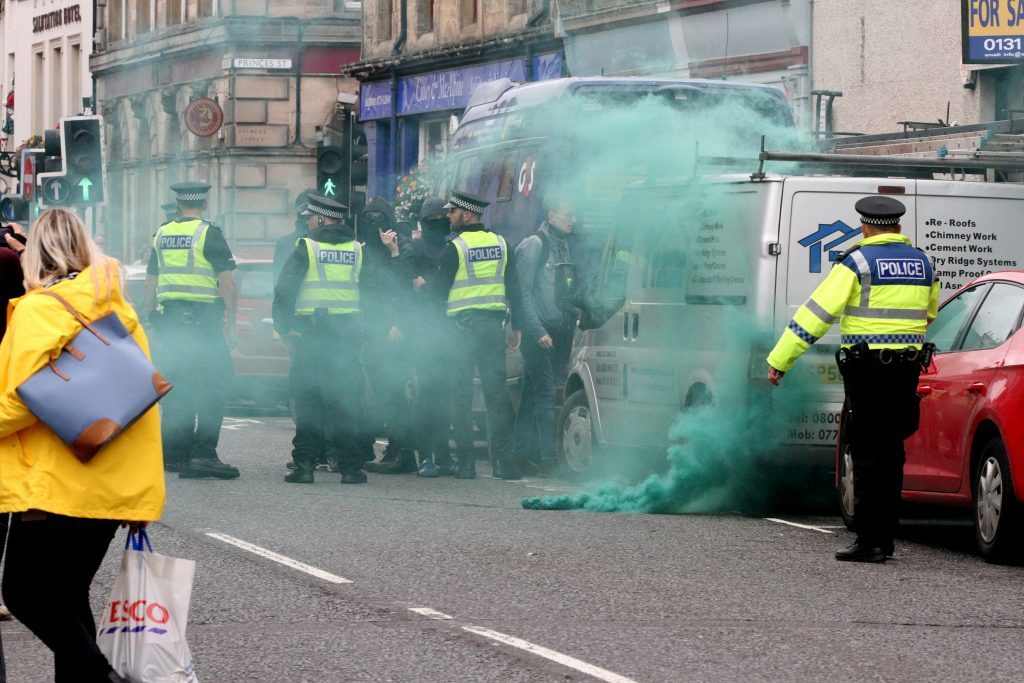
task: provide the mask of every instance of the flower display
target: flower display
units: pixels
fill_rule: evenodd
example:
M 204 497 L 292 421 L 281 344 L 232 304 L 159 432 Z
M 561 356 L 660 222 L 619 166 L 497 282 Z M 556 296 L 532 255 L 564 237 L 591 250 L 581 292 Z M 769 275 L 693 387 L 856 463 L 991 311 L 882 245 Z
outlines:
M 422 204 L 431 194 L 436 184 L 437 176 L 440 166 L 437 159 L 430 159 L 422 162 L 411 170 L 409 174 L 400 177 L 396 186 L 395 205 L 396 219 L 400 222 L 407 222 L 415 224 L 418 219 Z

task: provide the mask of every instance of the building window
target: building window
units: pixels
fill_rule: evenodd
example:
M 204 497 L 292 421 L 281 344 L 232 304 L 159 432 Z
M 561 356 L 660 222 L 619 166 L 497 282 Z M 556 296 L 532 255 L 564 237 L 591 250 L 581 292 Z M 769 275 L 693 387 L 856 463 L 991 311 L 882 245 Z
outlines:
M 378 0 L 377 5 L 378 14 L 376 19 L 377 35 L 377 41 L 391 40 L 392 36 L 393 6 L 393 0 Z
M 124 39 L 124 0 L 109 0 L 107 7 L 107 23 L 109 34 L 108 40 L 111 42 L 119 41 Z
M 427 33 L 433 31 L 435 23 L 436 0 L 418 0 L 417 7 L 416 29 L 418 34 Z
M 420 123 L 419 140 L 420 145 L 419 160 L 421 162 L 431 159 L 444 157 L 447 151 L 450 139 L 448 119 L 441 120 L 428 120 Z
M 182 0 L 166 0 L 166 26 L 172 26 L 181 24 L 183 20 L 183 15 Z
M 514 16 L 526 13 L 527 11 L 527 0 L 507 0 L 508 16 Z
M 136 18 L 135 27 L 136 35 L 144 34 L 152 30 L 151 13 L 152 13 L 151 0 L 138 0 L 136 8 Z
M 31 88 L 32 98 L 31 122 L 32 126 L 31 134 L 42 134 L 47 127 L 43 108 L 44 102 L 44 87 L 39 87 Z M 33 83 L 40 84 L 44 83 L 45 54 L 43 45 L 36 45 L 33 49 L 33 64 L 32 73 Z
M 477 23 L 479 18 L 479 0 L 460 0 L 460 14 L 461 26 L 466 27 Z
M 208 17 L 214 15 L 214 0 L 198 0 L 197 7 L 197 17 Z
M 79 112 L 83 109 L 81 85 L 84 75 L 82 69 L 82 52 L 80 36 L 73 36 L 69 44 L 68 67 L 68 112 Z

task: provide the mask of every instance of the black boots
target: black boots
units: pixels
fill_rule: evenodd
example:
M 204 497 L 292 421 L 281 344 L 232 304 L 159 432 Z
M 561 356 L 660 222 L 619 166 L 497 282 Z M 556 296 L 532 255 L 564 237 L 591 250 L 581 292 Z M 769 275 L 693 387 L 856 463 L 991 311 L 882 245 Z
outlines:
M 871 544 L 858 540 L 846 548 L 835 552 L 835 558 L 840 561 L 876 563 L 882 563 L 886 561 L 887 557 L 885 550 L 879 544 Z
M 475 460 L 474 456 L 467 454 L 459 456 L 457 468 L 454 476 L 458 479 L 474 479 L 476 475 L 475 466 Z
M 493 461 L 492 473 L 494 478 L 506 480 L 518 480 L 522 478 L 522 470 L 516 461 L 510 458 L 503 459 L 497 458 Z
M 212 478 L 221 479 L 234 479 L 240 476 L 239 470 L 235 467 L 222 462 L 216 458 L 192 458 L 179 472 L 179 478 L 186 479 Z
M 371 461 L 364 464 L 363 469 L 369 472 L 381 474 L 405 474 L 417 471 L 417 467 L 414 450 L 403 448 L 393 448 L 389 446 L 380 462 Z
M 303 461 L 295 460 L 293 469 L 285 475 L 285 481 L 289 483 L 293 483 L 310 484 L 314 483 L 314 464 L 310 461 Z

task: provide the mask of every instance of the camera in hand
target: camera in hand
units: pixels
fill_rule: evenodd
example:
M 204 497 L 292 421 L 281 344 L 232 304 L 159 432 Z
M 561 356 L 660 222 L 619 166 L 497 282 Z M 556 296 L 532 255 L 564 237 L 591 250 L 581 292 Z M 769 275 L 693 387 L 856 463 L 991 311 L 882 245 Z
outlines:
M 22 244 L 26 244 L 27 238 L 23 235 L 17 232 L 10 226 L 2 226 L 0 229 L 0 237 L 7 235 L 11 235 L 15 239 L 22 243 Z

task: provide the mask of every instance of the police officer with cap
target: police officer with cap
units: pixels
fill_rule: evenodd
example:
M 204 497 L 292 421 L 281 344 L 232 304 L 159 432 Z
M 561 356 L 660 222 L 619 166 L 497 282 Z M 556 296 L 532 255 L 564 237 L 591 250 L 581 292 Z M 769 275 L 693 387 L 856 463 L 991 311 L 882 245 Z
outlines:
M 932 346 L 925 343 L 925 330 L 937 314 L 940 285 L 929 257 L 900 234 L 900 219 L 906 210 L 902 203 L 888 195 L 860 199 L 854 207 L 860 215 L 864 239 L 840 256 L 827 277 L 795 315 L 768 358 L 769 380 L 776 385 L 810 345 L 826 334 L 836 319 L 840 320 L 841 348 L 836 354 L 846 393 L 842 431 L 843 440 L 850 445 L 854 483 L 854 527 L 856 542 L 834 554 L 839 561 L 882 562 L 893 555 L 905 458 L 903 441 L 917 431 L 919 412 L 916 388 L 921 369 L 929 363 Z
M 164 212 L 165 219 L 165 223 L 176 221 L 179 217 L 177 201 L 169 202 L 160 205 L 161 210 Z
M 162 433 L 165 468 L 183 478 L 209 478 L 232 479 L 239 476 L 238 469 L 219 460 L 217 449 L 224 414 L 225 390 L 232 381 L 232 366 L 227 339 L 235 340 L 236 292 L 231 272 L 237 265 L 220 228 L 201 217 L 206 209 L 210 184 L 203 182 L 183 182 L 171 186 L 177 197 L 178 218 L 163 225 L 157 230 L 147 270 L 145 308 L 155 327 L 158 356 L 162 370 L 176 388 L 163 399 Z
M 512 461 L 512 434 L 514 413 L 507 386 L 505 321 L 507 309 L 507 277 L 513 272 L 509 265 L 510 253 L 504 238 L 481 225 L 481 217 L 488 204 L 485 200 L 463 192 L 453 191 L 445 205 L 453 232 L 442 254 L 435 287 L 445 298 L 446 315 L 451 322 L 453 357 L 451 369 L 451 418 L 458 458 L 457 478 L 470 479 L 475 477 L 475 468 L 471 409 L 474 389 L 474 368 L 478 371 L 485 402 L 490 430 L 490 448 L 496 476 L 513 479 L 521 477 L 518 464 Z M 516 331 L 509 335 L 508 348 L 517 348 L 520 338 Z
M 314 468 L 317 460 L 326 458 L 329 447 L 337 450 L 342 484 L 359 484 L 367 482 L 358 448 L 359 406 L 364 384 L 358 355 L 363 338 L 360 292 L 363 258 L 362 248 L 350 227 L 343 223 L 346 207 L 324 195 L 310 194 L 305 212 L 310 235 L 297 240 L 296 247 L 285 263 L 275 288 L 273 306 L 273 319 L 276 330 L 289 343 L 294 345 L 291 384 L 293 388 L 296 427 L 292 454 L 294 469 L 286 475 L 285 482 L 310 484 L 314 482 Z
M 274 281 L 276 282 L 287 259 L 295 249 L 297 240 L 309 236 L 307 224 L 309 220 L 307 211 L 308 197 L 316 191 L 312 188 L 308 188 L 298 193 L 294 202 L 295 218 L 293 231 L 278 239 L 275 245 L 273 260 Z

